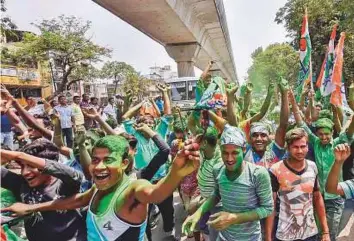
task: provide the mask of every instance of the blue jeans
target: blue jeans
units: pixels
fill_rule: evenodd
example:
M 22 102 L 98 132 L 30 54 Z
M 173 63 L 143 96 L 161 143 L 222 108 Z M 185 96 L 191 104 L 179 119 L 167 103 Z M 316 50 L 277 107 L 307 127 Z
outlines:
M 1 140 L 1 144 L 2 146 L 6 146 L 10 148 L 12 151 L 13 149 L 13 132 L 1 132 L 0 134 Z
M 338 198 L 334 199 L 324 200 L 325 205 L 327 221 L 328 226 L 330 234 L 331 241 L 336 241 L 336 238 L 338 234 L 340 221 L 341 219 L 344 207 L 344 199 L 342 198 Z
M 345 201 L 345 204 L 342 216 L 339 227 L 338 234 L 345 228 L 347 224 L 354 212 L 354 199 L 349 199 Z
M 67 147 L 72 148 L 73 148 L 73 129 L 71 128 L 63 128 L 62 131 L 63 138 L 65 139 L 66 145 Z

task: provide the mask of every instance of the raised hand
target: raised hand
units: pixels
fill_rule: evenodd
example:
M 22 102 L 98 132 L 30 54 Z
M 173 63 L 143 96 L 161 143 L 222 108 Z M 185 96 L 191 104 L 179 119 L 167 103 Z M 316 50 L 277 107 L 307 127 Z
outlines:
M 280 91 L 283 93 L 289 90 L 290 89 L 288 81 L 286 79 L 282 78 L 279 84 Z
M 229 84 L 227 87 L 226 92 L 228 97 L 231 96 L 229 97 L 233 97 L 237 91 L 239 87 L 238 86 L 233 84 Z
M 146 137 L 151 138 L 155 135 L 155 133 L 147 124 L 143 123 L 138 123 L 140 124 L 136 124 L 135 123 L 134 128 L 141 133 Z
M 288 92 L 288 98 L 290 103 L 292 104 L 296 103 L 295 97 L 293 91 L 290 89 Z
M 309 90 L 308 95 L 311 99 L 312 98 L 316 95 L 315 94 L 314 90 L 310 89 L 312 90 Z
M 335 147 L 334 152 L 335 157 L 335 161 L 340 163 L 343 164 L 345 160 L 349 157 L 351 153 L 350 146 L 346 143 L 344 144 L 340 144 Z
M 268 88 L 268 92 L 269 94 L 273 94 L 275 90 L 274 86 L 275 88 L 275 86 L 274 82 L 270 82 Z
M 86 136 L 84 131 L 77 131 L 75 134 L 75 136 L 74 141 L 77 146 L 83 145 L 84 144 L 86 139 L 87 139 L 87 136 Z
M 252 92 L 253 88 L 253 84 L 250 82 L 249 81 L 246 85 L 246 91 L 248 92 Z
M 160 90 L 162 92 L 167 92 L 169 90 L 167 86 L 162 84 L 157 84 L 156 86 L 158 90 Z
M 184 146 L 184 148 L 178 152 L 172 164 L 171 172 L 176 175 L 180 177 L 184 177 L 188 175 L 194 171 L 198 169 L 200 162 L 200 155 L 199 150 L 200 146 L 197 140 L 195 139 L 193 140 L 189 140 L 185 141 Z

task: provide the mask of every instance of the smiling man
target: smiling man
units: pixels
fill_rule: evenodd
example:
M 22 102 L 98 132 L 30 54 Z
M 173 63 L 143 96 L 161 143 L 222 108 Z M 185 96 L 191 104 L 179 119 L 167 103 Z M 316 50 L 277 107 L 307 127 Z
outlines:
M 288 84 L 286 80 L 282 80 L 282 81 L 279 85 L 281 92 L 281 108 L 279 125 L 277 129 L 275 134 L 275 138 L 274 142 L 271 142 L 269 137 L 270 133 L 269 129 L 267 125 L 261 122 L 255 122 L 251 124 L 250 131 L 250 143 L 247 147 L 244 159 L 249 162 L 269 168 L 269 167 L 280 160 L 284 156 L 285 152 L 284 146 L 285 142 L 285 138 L 286 130 L 288 125 L 289 113 L 289 104 L 287 96 L 288 90 L 289 89 Z
M 171 170 L 167 176 L 154 185 L 145 179 L 133 180 L 125 174 L 125 170 L 129 165 L 128 152 L 129 154 L 129 145 L 124 137 L 110 135 L 99 139 L 95 144 L 93 149 L 92 160 L 89 169 L 95 186 L 85 193 L 77 194 L 69 198 L 33 205 L 15 204 L 8 209 L 20 215 L 38 211 L 43 212 L 51 210 L 70 210 L 89 205 L 87 217 L 86 221 L 87 225 L 87 238 L 91 241 L 108 241 L 119 240 L 140 241 L 144 240 L 148 207 L 148 203 L 158 203 L 170 196 L 184 176 L 188 175 L 197 169 L 199 165 L 199 145 L 190 141 L 185 142 L 184 149 L 178 153 L 172 164 Z
M 244 161 L 243 153 L 246 142 L 244 134 L 239 128 L 226 125 L 221 137 L 221 152 L 223 163 L 221 169 L 218 165 L 214 167 L 214 177 L 216 184 L 215 191 L 193 215 L 188 217 L 184 223 L 182 229 L 184 233 L 189 233 L 193 231 L 197 223 L 204 214 L 209 211 L 220 201 L 222 204 L 222 211 L 211 215 L 208 223 L 215 229 L 220 231 L 218 240 L 225 241 L 257 241 L 261 240 L 261 235 L 260 220 L 270 215 L 273 210 L 273 204 L 270 179 L 268 172 L 264 167 L 258 166 L 252 163 Z
M 38 139 L 33 142 L 23 147 L 20 152 L 16 151 L 12 151 L 0 150 L 2 164 L 14 160 L 20 164 L 21 168 L 21 175 L 16 174 L 1 166 L 1 187 L 8 189 L 15 195 L 17 201 L 22 203 L 14 204 L 18 206 L 28 206 L 28 204 L 37 204 L 70 196 L 80 191 L 80 187 L 85 181 L 83 174 L 76 170 L 58 162 L 59 156 L 59 150 L 51 141 L 44 139 Z M 27 239 L 30 241 L 41 241 L 45 240 L 58 241 L 86 241 L 86 229 L 84 217 L 78 210 L 62 211 L 53 211 L 44 212 L 37 212 L 24 220 Z M 1 211 L 12 211 L 12 208 Z
M 353 141 L 354 125 L 354 121 L 352 121 L 348 129 L 340 134 L 337 138 L 333 139 L 333 122 L 327 118 L 318 119 L 315 123 L 315 128 L 316 134 L 313 133 L 303 120 L 293 94 L 291 90 L 289 93 L 289 100 L 292 106 L 293 111 L 297 126 L 303 128 L 309 136 L 309 144 L 313 147 L 315 156 L 315 161 L 318 171 L 318 178 L 320 186 L 320 190 L 324 199 L 327 219 L 330 235 L 332 241 L 336 240 L 340 221 L 344 207 L 344 199 L 339 195 L 326 192 L 326 182 L 331 168 L 335 161 L 334 149 L 337 145 L 346 143 L 351 144 Z M 340 175 L 340 181 L 343 181 L 342 172 Z
M 319 231 L 316 224 L 315 213 L 317 215 L 322 232 L 321 241 L 330 241 L 323 199 L 319 189 L 317 168 L 315 163 L 305 159 L 308 151 L 308 136 L 304 130 L 299 127 L 288 132 L 286 136 L 287 150 L 290 157 L 273 165 L 270 169 L 270 174 L 272 182 L 273 196 L 274 201 L 278 196 L 280 203 L 279 220 L 276 231 L 276 239 L 272 239 L 273 216 L 267 220 L 269 224 L 266 231 L 266 241 L 278 240 L 300 240 L 313 241 L 317 240 Z

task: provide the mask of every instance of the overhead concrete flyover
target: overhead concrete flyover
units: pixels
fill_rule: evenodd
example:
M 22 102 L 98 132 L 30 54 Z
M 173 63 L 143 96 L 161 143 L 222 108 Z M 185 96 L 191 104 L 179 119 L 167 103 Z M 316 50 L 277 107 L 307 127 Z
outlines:
M 209 61 L 212 60 L 216 62 L 213 67 L 214 72 L 218 72 L 229 80 L 238 82 L 230 39 L 227 25 L 223 2 L 222 0 L 92 0 L 98 4 L 164 46 L 169 56 L 177 62 L 178 72 L 179 77 L 195 76 L 194 67 L 195 66 L 202 70 L 206 67 Z

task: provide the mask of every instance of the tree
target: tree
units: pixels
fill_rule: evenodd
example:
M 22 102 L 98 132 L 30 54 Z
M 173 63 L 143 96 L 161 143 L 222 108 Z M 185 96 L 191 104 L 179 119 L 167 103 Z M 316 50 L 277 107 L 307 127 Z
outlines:
M 344 76 L 346 80 L 354 80 L 354 0 L 342 0 L 338 1 L 328 0 L 287 0 L 286 4 L 277 11 L 275 22 L 279 24 L 284 24 L 285 28 L 287 32 L 287 36 L 291 39 L 291 43 L 293 47 L 298 48 L 300 36 L 301 22 L 306 6 L 308 10 L 309 28 L 312 44 L 312 60 L 314 73 L 318 76 L 322 62 L 324 58 L 330 35 L 334 24 L 337 23 L 339 24 L 337 40 L 341 31 L 346 32 L 346 36 L 344 52 Z
M 115 84 L 114 94 L 116 94 L 118 83 L 124 79 L 126 79 L 131 76 L 132 76 L 137 73 L 134 68 L 130 65 L 124 62 L 112 61 L 113 62 L 107 61 L 103 66 L 101 70 L 101 77 L 111 79 L 113 79 Z
M 3 37 L 13 36 L 17 36 L 12 32 L 18 27 L 16 25 L 9 16 L 5 16 L 5 14 L 7 10 L 6 5 L 6 1 L 4 0 L 0 0 L 0 8 L 1 16 L 0 25 L 1 41 L 2 43 Z
M 283 43 L 270 44 L 264 51 L 262 48 L 258 48 L 251 54 L 253 62 L 251 66 L 248 70 L 248 74 L 249 80 L 254 86 L 254 91 L 261 91 L 268 86 L 270 82 L 278 82 L 281 76 L 282 77 L 288 80 L 290 84 L 294 84 L 296 80 L 297 72 L 297 68 L 293 66 L 297 66 L 299 60 L 297 52 L 289 44 Z
M 19 44 L 19 48 L 15 49 L 20 58 L 29 56 L 33 62 L 41 62 L 49 60 L 52 64 L 53 69 L 57 74 L 55 79 L 58 83 L 58 87 L 55 94 L 59 93 L 67 89 L 68 85 L 80 80 L 85 80 L 87 76 L 93 73 L 93 64 L 101 61 L 103 57 L 109 57 L 111 50 L 93 43 L 91 39 L 87 37 L 87 33 L 91 25 L 89 21 L 83 22 L 79 19 L 73 16 L 66 17 L 62 15 L 57 18 L 49 20 L 43 20 L 40 23 L 32 24 L 40 30 L 41 34 L 37 35 L 27 33 L 24 37 L 24 41 Z
M 149 88 L 152 84 L 153 86 L 153 81 L 147 78 L 146 78 L 138 73 L 132 73 L 128 75 L 123 84 L 123 90 L 126 92 L 131 89 L 133 96 L 139 97 L 137 98 L 141 100 L 144 97 L 149 95 Z

